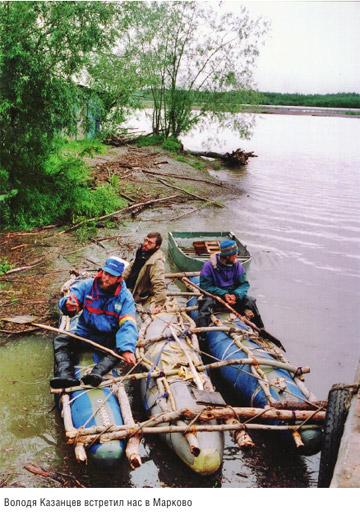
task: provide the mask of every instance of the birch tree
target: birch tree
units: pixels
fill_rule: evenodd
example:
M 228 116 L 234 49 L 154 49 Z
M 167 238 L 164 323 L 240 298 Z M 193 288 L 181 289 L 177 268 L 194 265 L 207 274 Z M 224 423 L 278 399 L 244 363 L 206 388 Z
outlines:
M 141 71 L 151 92 L 154 105 L 152 123 L 154 133 L 176 137 L 187 132 L 203 117 L 210 114 L 223 124 L 229 123 L 244 136 L 248 135 L 249 123 L 236 117 L 229 118 L 225 113 L 235 112 L 239 106 L 230 101 L 228 93 L 232 91 L 249 91 L 253 86 L 253 75 L 260 45 L 267 30 L 266 24 L 260 19 L 252 20 L 244 6 L 238 17 L 231 14 L 220 14 L 212 9 L 206 2 L 135 2 L 139 11 L 139 15 L 134 26 L 134 50 L 133 55 L 137 57 Z M 192 109 L 196 103 L 198 110 Z

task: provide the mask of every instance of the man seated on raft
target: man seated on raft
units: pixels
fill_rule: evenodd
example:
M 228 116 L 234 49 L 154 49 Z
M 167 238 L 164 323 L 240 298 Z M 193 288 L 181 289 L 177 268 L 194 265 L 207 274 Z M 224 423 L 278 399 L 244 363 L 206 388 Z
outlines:
M 136 303 L 145 304 L 150 304 L 150 310 L 152 314 L 160 313 L 166 300 L 165 267 L 165 258 L 164 254 L 160 249 L 162 242 L 162 237 L 160 233 L 156 232 L 150 232 L 144 239 L 143 243 L 139 245 L 134 259 L 126 269 L 123 276 L 127 286 L 133 294 Z
M 130 365 L 136 365 L 136 359 L 134 353 L 138 335 L 135 317 L 135 305 L 134 300 L 123 279 L 124 263 L 115 256 L 111 256 L 106 262 L 102 269 L 95 277 L 74 283 L 70 290 L 70 294 L 60 299 L 59 307 L 63 314 L 72 317 L 78 316 L 72 320 L 70 331 L 76 335 L 93 341 L 111 349 L 115 348 L 116 354 L 121 354 L 125 362 Z M 57 372 L 56 377 L 51 379 L 50 384 L 52 388 L 64 388 L 80 385 L 80 380 L 75 377 L 74 365 L 71 358 L 73 354 L 88 344 L 65 334 L 58 334 L 54 340 L 54 356 Z M 109 372 L 119 363 L 119 359 L 110 354 L 105 354 L 89 373 L 82 378 L 83 383 L 97 387 L 102 381 L 102 376 Z
M 246 277 L 245 271 L 241 264 L 237 261 L 238 255 L 238 247 L 235 241 L 231 240 L 226 240 L 220 243 L 220 251 L 211 255 L 210 260 L 203 265 L 200 275 L 200 287 L 204 290 L 213 295 L 219 297 L 239 313 L 244 315 L 260 329 L 264 326 L 254 298 L 247 295 L 250 285 Z M 210 315 L 221 306 L 215 299 L 205 296 L 199 302 L 199 307 L 198 326 L 203 327 L 209 326 L 210 321 Z

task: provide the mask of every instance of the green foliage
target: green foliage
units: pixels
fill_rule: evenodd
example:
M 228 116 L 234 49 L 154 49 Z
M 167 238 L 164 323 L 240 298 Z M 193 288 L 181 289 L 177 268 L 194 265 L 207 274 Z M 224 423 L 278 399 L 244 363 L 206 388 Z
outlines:
M 6 273 L 10 269 L 10 265 L 7 259 L 8 258 L 4 258 L 0 259 L 0 276 Z
M 87 92 L 76 85 L 74 77 L 82 72 L 92 53 L 112 46 L 115 35 L 111 24 L 117 12 L 117 6 L 111 3 L 95 2 L 3 2 L 0 6 L 0 117 L 1 134 L 0 159 L 2 170 L 0 175 L 1 189 L 0 208 L 1 224 L 22 227 L 28 227 L 69 217 L 79 197 L 81 203 L 87 194 L 81 165 L 72 160 L 58 157 L 58 134 L 68 132 L 75 133 L 77 129 L 77 114 Z
M 101 186 L 100 186 L 91 192 L 90 199 L 91 197 L 91 205 L 89 211 L 89 216 L 96 217 L 103 215 L 105 213 L 110 213 L 116 211 L 120 209 L 126 205 L 126 201 L 117 195 L 116 189 L 110 184 L 106 184 Z
M 80 157 L 84 156 L 88 156 L 92 157 L 97 154 L 105 154 L 109 148 L 100 141 L 101 140 L 88 138 L 89 139 L 73 140 L 69 140 L 65 141 L 64 146 L 64 150 L 75 154 L 80 156 Z
M 165 139 L 163 135 L 153 134 L 149 136 L 141 136 L 136 140 L 136 144 L 139 146 L 145 146 L 143 147 L 149 146 L 153 146 L 160 145 L 164 142 L 164 138 Z
M 299 106 L 337 108 L 360 108 L 360 94 L 354 93 L 346 93 L 328 94 L 322 95 L 318 94 L 304 95 L 305 94 L 273 93 L 266 92 L 264 93 L 260 93 L 260 103 L 267 105 L 280 105 Z
M 125 203 L 117 196 L 117 180 L 112 178 L 110 183 L 91 190 L 89 173 L 85 163 L 79 158 L 62 151 L 62 147 L 59 147 L 56 152 L 54 151 L 43 165 L 42 173 L 36 176 L 31 187 L 26 183 L 20 185 L 17 195 L 8 198 L 6 202 L 0 203 L 0 212 L 4 226 L 28 229 L 35 226 L 44 225 L 56 222 L 64 223 L 77 221 L 79 219 L 97 217 L 121 208 Z
M 162 144 L 162 148 L 167 151 L 174 153 L 179 153 L 182 149 L 182 143 L 175 137 L 171 136 L 169 137 L 164 139 Z
M 136 141 L 137 146 L 156 146 L 160 145 L 164 150 L 174 153 L 179 153 L 182 149 L 182 143 L 176 138 L 172 136 L 168 137 L 161 134 L 153 134 L 149 136 L 140 136 Z

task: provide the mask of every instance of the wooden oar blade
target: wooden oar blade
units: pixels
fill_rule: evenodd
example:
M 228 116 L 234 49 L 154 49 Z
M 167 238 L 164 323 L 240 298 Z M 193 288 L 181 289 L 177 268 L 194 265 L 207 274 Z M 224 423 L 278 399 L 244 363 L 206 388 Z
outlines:
M 286 350 L 280 341 L 280 340 L 264 329 L 260 329 L 260 336 L 261 336 L 267 339 L 273 343 L 285 352 L 286 352 Z
M 38 319 L 38 317 L 29 315 L 18 315 L 18 316 L 7 318 L 2 318 L 1 320 L 8 322 L 22 324 L 31 323 Z

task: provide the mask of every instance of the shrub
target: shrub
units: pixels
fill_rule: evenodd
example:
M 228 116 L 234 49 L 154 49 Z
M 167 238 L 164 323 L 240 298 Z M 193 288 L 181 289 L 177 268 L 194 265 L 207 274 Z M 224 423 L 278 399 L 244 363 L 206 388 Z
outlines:
M 180 141 L 176 138 L 172 136 L 167 138 L 163 135 L 153 134 L 149 136 L 141 136 L 136 140 L 136 144 L 140 146 L 155 146 L 160 145 L 165 150 L 170 152 L 177 153 L 182 150 L 182 145 Z
M 31 183 L 29 179 L 20 185 L 18 190 L 13 194 L 8 194 L 3 200 L 0 196 L 0 209 L 2 225 L 6 227 L 15 227 L 19 229 L 26 229 L 58 222 L 66 223 L 77 221 L 79 217 L 92 218 L 120 209 L 124 202 L 117 195 L 116 191 L 117 187 L 116 180 L 95 189 L 90 188 L 89 179 L 89 172 L 84 162 L 79 158 L 62 152 L 62 148 L 58 147 L 38 169 L 38 173 L 34 177 Z
M 171 137 L 165 139 L 162 145 L 163 149 L 171 152 L 176 153 L 180 152 L 182 149 L 182 145 L 180 141 L 176 138 L 171 136 Z

